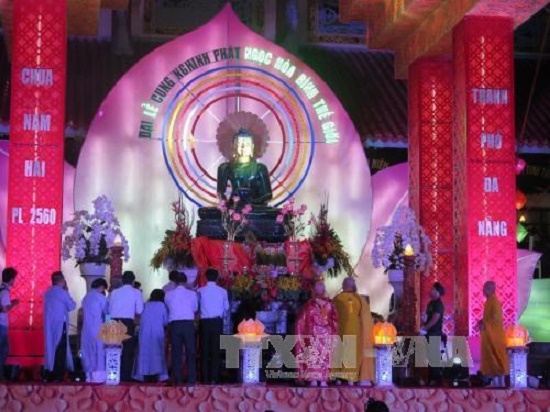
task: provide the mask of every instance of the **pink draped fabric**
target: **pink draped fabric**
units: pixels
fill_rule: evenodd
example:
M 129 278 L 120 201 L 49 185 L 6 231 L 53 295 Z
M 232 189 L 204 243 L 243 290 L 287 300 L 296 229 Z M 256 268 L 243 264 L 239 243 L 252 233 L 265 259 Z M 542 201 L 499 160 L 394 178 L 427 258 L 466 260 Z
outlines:
M 327 299 L 312 299 L 305 304 L 297 318 L 296 325 L 296 335 L 298 335 L 296 346 L 296 357 L 298 364 L 298 375 L 299 379 L 307 381 L 327 381 L 330 376 L 330 369 L 332 357 L 333 339 L 338 333 L 338 315 L 336 309 L 331 301 Z

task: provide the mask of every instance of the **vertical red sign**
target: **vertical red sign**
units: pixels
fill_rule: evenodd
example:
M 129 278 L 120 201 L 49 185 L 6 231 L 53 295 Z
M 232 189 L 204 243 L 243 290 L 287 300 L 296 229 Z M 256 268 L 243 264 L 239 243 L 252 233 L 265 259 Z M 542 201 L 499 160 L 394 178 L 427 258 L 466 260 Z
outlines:
M 515 154 L 513 52 L 513 18 L 468 16 L 458 25 L 453 34 L 455 85 L 455 161 L 457 172 L 455 183 L 455 212 L 458 220 L 456 242 L 459 295 L 460 301 L 456 307 L 465 308 L 458 316 L 459 333 L 475 334 L 475 323 L 482 317 L 484 298 L 482 292 L 483 282 L 493 279 L 497 285 L 497 294 L 502 302 L 505 323 L 515 323 L 517 308 L 516 292 L 517 286 L 517 271 L 515 193 Z
M 433 264 L 429 274 L 420 281 L 421 294 L 420 299 L 421 311 L 425 310 L 429 300 L 429 292 L 435 280 L 441 282 L 446 290 L 443 299 L 445 307 L 445 315 L 452 315 L 454 311 L 454 280 L 453 182 L 453 69 L 450 58 L 421 58 L 411 65 L 409 72 L 409 155 L 410 205 L 415 211 L 420 223 L 425 229 L 432 242 L 431 250 L 433 259 Z M 445 332 L 450 335 L 454 335 L 454 316 L 446 316 L 444 324 Z
M 60 268 L 60 254 L 63 187 L 66 63 L 66 0 L 16 0 L 13 5 L 13 27 L 11 93 L 10 140 L 8 203 L 7 265 L 16 267 L 19 273 L 13 295 L 22 302 L 10 315 L 10 338 L 13 342 L 12 356 L 19 356 L 18 363 L 40 363 L 43 350 L 42 329 L 43 325 L 42 298 L 44 292 L 50 283 L 50 273 Z

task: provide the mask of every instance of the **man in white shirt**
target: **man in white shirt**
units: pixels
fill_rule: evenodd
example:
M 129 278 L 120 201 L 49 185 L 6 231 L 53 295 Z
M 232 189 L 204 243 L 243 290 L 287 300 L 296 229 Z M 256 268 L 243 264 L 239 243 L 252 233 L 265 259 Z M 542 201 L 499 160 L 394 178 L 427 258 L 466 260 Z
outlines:
M 66 369 L 72 371 L 74 370 L 72 354 L 70 350 L 68 333 L 69 317 L 69 313 L 76 308 L 76 304 L 70 295 L 67 289 L 67 284 L 62 271 L 56 271 L 51 275 L 52 287 L 44 294 L 44 312 L 45 354 L 44 359 L 47 376 L 47 380 L 61 382 L 64 380 Z
M 220 337 L 223 332 L 223 319 L 224 315 L 229 309 L 228 293 L 225 289 L 217 285 L 218 275 L 218 271 L 214 269 L 210 269 L 206 270 L 207 285 L 198 289 L 198 293 L 200 306 L 200 333 L 201 355 L 201 376 L 203 383 L 219 384 L 220 356 Z
M 180 274 L 177 270 L 173 270 L 169 272 L 169 282 L 165 285 L 162 288 L 165 293 L 175 289 L 177 286 L 177 279 L 179 278 Z
M 143 297 L 141 292 L 134 288 L 135 276 L 132 271 L 124 271 L 122 278 L 122 287 L 112 291 L 109 304 L 109 312 L 111 320 L 119 321 L 127 327 L 127 334 L 132 337 L 122 342 L 123 344 L 121 359 L 121 380 L 128 382 L 132 380 L 135 350 L 135 318 L 143 312 Z
M 5 374 L 4 367 L 9 353 L 8 330 L 8 313 L 19 304 L 19 300 L 16 299 L 10 300 L 10 290 L 14 285 L 15 279 L 17 275 L 17 271 L 11 267 L 7 267 L 2 272 L 2 283 L 0 287 L 0 381 L 5 380 Z
M 192 385 L 196 384 L 197 378 L 196 359 L 195 318 L 198 307 L 197 293 L 186 288 L 187 279 L 184 273 L 180 275 L 176 282 L 177 284 L 176 288 L 166 293 L 165 299 L 165 303 L 168 309 L 170 326 L 173 370 L 176 385 L 183 384 L 183 346 L 185 346 L 187 371 L 187 380 L 188 384 Z

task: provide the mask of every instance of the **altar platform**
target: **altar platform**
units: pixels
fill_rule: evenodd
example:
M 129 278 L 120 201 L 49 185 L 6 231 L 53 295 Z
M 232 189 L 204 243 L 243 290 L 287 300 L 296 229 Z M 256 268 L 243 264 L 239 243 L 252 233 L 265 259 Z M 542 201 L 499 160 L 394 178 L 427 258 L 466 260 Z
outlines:
M 432 388 L 358 388 L 340 387 L 318 388 L 298 388 L 286 386 L 240 386 L 234 385 L 183 387 L 170 387 L 159 384 L 134 384 L 115 386 L 95 386 L 84 384 L 29 384 L 0 385 L 0 410 L 4 412 L 27 411 L 174 411 L 178 410 L 207 412 L 212 411 L 232 412 L 237 411 L 311 412 L 322 411 L 340 411 L 344 412 L 363 411 L 365 402 L 371 397 L 386 402 L 391 412 L 416 411 L 474 411 L 478 412 L 501 411 L 548 411 L 550 407 L 550 390 L 468 389 Z

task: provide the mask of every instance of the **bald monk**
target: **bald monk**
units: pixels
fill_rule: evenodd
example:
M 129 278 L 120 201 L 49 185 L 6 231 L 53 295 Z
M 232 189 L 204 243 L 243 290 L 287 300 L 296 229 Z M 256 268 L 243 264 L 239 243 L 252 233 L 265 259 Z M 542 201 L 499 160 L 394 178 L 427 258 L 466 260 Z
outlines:
M 486 298 L 484 309 L 483 318 L 478 324 L 478 329 L 481 333 L 481 371 L 484 376 L 492 378 L 491 386 L 504 387 L 505 385 L 504 377 L 509 373 L 509 361 L 507 355 L 501 303 L 495 295 L 496 287 L 495 282 L 489 281 L 483 285 L 483 293 Z
M 361 386 L 369 386 L 374 379 L 373 337 L 372 336 L 374 323 L 371 316 L 369 303 L 357 293 L 357 289 L 353 278 L 348 277 L 343 280 L 342 291 L 333 300 L 338 313 L 339 325 L 339 334 L 342 339 L 347 335 L 355 336 L 355 348 L 347 348 L 344 340 L 343 354 L 348 366 L 355 365 L 355 367 L 341 368 L 335 375 L 339 378 L 347 380 L 349 385 L 353 387 L 358 381 Z M 350 351 L 355 349 L 355 357 L 350 359 Z

